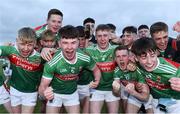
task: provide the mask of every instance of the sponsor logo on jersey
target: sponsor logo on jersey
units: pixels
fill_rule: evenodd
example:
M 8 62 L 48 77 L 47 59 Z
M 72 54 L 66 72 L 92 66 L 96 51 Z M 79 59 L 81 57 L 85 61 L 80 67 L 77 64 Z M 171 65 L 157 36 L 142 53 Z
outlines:
M 156 82 L 150 79 L 151 78 L 147 78 L 145 79 L 147 83 L 151 88 L 155 88 L 159 90 L 163 90 L 171 88 L 170 87 L 170 85 L 166 85 L 162 83 L 160 83 L 160 79 L 156 80 L 159 82 Z
M 115 67 L 115 62 L 113 61 L 111 62 L 98 62 L 97 65 L 100 69 L 102 72 L 110 72 L 114 71 Z
M 16 65 L 17 66 L 29 71 L 36 71 L 42 69 L 42 64 L 38 63 L 33 63 L 18 56 L 14 54 L 10 55 L 9 58 L 10 62 Z
M 60 72 L 63 73 L 67 72 L 67 69 L 60 69 Z
M 65 75 L 55 74 L 55 78 L 56 77 L 61 80 L 67 81 L 72 80 L 78 80 L 78 74 L 69 74 Z

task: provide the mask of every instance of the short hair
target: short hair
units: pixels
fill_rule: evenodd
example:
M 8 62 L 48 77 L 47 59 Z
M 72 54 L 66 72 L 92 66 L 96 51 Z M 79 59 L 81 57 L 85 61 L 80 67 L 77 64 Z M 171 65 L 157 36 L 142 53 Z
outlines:
M 75 27 L 71 25 L 67 25 L 63 27 L 59 30 L 59 33 L 61 38 L 60 39 L 64 38 L 63 39 L 65 38 L 66 39 L 73 39 L 78 38 L 79 34 L 79 33 L 76 27 Z
M 55 40 L 56 36 L 57 35 L 50 30 L 48 29 L 44 31 L 43 32 L 40 38 L 43 40 L 48 38 L 49 40 L 49 38 Z
M 48 13 L 48 15 L 47 19 L 49 19 L 51 15 L 61 15 L 59 16 L 63 17 L 63 14 L 60 10 L 56 9 L 50 9 Z
M 35 31 L 33 31 L 35 30 L 29 27 L 25 27 L 21 28 L 18 32 L 18 39 L 19 39 L 24 42 L 29 42 L 27 43 L 32 42 L 37 40 Z
M 96 28 L 96 32 L 100 30 L 104 31 L 105 30 L 110 31 L 110 27 L 106 24 L 99 24 Z
M 76 27 L 79 33 L 79 37 L 84 37 L 85 39 L 85 30 L 84 32 L 85 28 L 84 26 L 78 26 Z
M 124 28 L 122 32 L 124 35 L 125 32 L 129 33 L 133 33 L 137 34 L 137 28 L 133 26 L 128 26 Z
M 138 27 L 138 31 L 142 29 L 148 29 L 149 31 L 149 27 L 146 25 L 141 25 Z
M 114 52 L 114 56 L 115 55 L 117 51 L 123 50 L 127 50 L 129 53 L 129 50 L 127 46 L 123 45 L 119 45 L 119 46 L 115 48 Z
M 83 25 L 86 25 L 84 24 L 91 22 L 89 23 L 94 23 L 95 25 L 95 20 L 92 18 L 89 17 L 87 18 L 83 21 Z
M 151 51 L 155 52 L 157 49 L 157 48 L 153 39 L 151 38 L 146 37 L 138 39 L 133 43 L 131 50 L 135 55 L 140 56 L 143 54 L 146 54 L 149 50 L 151 53 Z
M 110 23 L 107 24 L 110 28 L 111 29 L 115 31 L 116 30 L 116 26 L 114 24 Z
M 153 24 L 152 24 L 150 28 L 150 32 L 151 36 L 155 33 L 162 31 L 167 32 L 168 30 L 168 25 L 166 23 L 162 22 L 157 22 Z

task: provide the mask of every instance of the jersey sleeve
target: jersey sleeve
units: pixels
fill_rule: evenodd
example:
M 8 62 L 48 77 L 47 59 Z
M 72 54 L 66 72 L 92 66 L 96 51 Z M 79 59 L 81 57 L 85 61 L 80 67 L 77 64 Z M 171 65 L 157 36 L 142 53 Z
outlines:
M 0 46 L 0 56 L 7 56 L 13 53 L 12 52 L 12 51 L 14 47 L 10 46 Z
M 120 72 L 118 67 L 116 67 L 113 74 L 113 77 L 116 81 L 118 79 L 119 81 L 120 77 L 120 73 L 118 72 Z
M 53 68 L 55 67 L 50 67 L 50 66 L 47 62 L 44 67 L 43 74 L 43 78 L 50 79 L 52 79 L 54 75 L 54 69 Z
M 137 73 L 136 74 L 138 78 L 138 82 L 141 83 L 146 83 L 144 73 L 142 73 L 142 72 L 138 67 L 137 69 Z
M 92 71 L 94 68 L 96 64 L 96 63 L 93 58 L 89 56 L 89 58 L 90 58 L 87 66 L 85 67 L 88 69 Z

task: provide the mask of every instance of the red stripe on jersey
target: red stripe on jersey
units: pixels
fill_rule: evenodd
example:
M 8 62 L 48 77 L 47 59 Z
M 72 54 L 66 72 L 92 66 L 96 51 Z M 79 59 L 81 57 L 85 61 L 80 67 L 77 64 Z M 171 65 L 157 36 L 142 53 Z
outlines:
M 116 66 L 115 62 L 113 61 L 111 62 L 98 62 L 97 65 L 100 69 L 102 72 L 110 72 L 114 71 L 114 70 Z
M 178 63 L 166 58 L 164 58 L 166 61 L 175 67 L 178 68 L 180 67 L 180 63 Z
M 150 79 L 151 78 L 147 78 L 145 79 L 150 88 L 155 88 L 159 90 L 161 90 L 170 89 L 170 85 L 166 85 L 162 83 L 156 82 Z
M 175 39 L 173 39 L 172 42 L 172 48 L 176 50 L 177 52 L 177 44 Z
M 33 29 L 36 31 L 47 25 L 48 24 L 44 24 L 44 25 L 39 26 Z
M 54 74 L 55 76 L 56 77 L 61 80 L 67 81 L 72 80 L 78 80 L 78 74 L 68 74 L 66 75 Z
M 43 68 L 43 65 L 39 63 L 33 63 L 24 59 L 23 59 L 20 57 L 14 54 L 12 54 L 8 57 L 10 61 L 10 62 L 16 65 L 17 66 L 29 71 L 35 71 L 39 70 Z

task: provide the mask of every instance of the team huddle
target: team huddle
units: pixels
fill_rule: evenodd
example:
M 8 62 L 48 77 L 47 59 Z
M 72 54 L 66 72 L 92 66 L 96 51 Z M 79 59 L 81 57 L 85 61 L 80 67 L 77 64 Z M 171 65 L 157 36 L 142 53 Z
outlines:
M 63 13 L 57 9 L 52 9 L 48 12 L 47 23 L 34 29 L 27 27 L 21 28 L 18 32 L 15 45 L 10 44 L 10 43 L 0 46 L 1 68 L 2 73 L 0 73 L 0 104 L 3 104 L 6 109 L 9 113 L 33 113 L 38 100 L 41 104 L 41 113 L 101 113 L 105 102 L 106 103 L 107 113 L 138 113 L 142 111 L 145 113 L 180 113 L 180 71 L 179 67 L 180 57 L 180 40 L 168 37 L 168 26 L 163 22 L 157 22 L 152 24 L 150 28 L 146 25 L 142 25 L 137 28 L 133 26 L 128 26 L 124 28 L 120 37 L 116 36 L 115 31 L 116 27 L 112 24 L 99 24 L 95 29 L 95 20 L 91 18 L 84 19 L 83 26 L 75 27 L 71 25 L 66 25 L 62 27 Z M 173 29 L 177 32 L 180 32 L 180 22 L 176 22 Z

